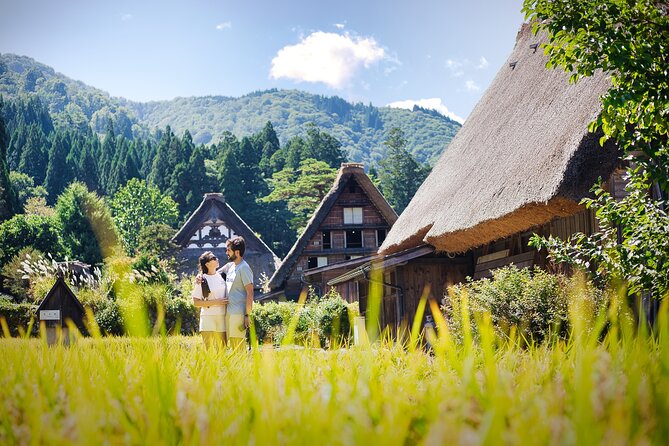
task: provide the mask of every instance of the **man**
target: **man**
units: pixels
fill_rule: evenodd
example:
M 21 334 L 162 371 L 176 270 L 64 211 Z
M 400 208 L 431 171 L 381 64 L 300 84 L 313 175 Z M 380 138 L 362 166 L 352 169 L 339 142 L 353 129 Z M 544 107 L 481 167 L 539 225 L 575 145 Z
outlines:
M 228 240 L 226 244 L 226 251 L 229 262 L 218 270 L 226 275 L 227 294 L 229 302 L 227 308 L 227 318 L 226 323 L 230 345 L 234 349 L 240 349 L 245 347 L 246 338 L 245 333 L 250 324 L 250 314 L 252 310 L 254 292 L 252 271 L 248 264 L 243 258 L 245 251 L 245 240 L 239 235 Z

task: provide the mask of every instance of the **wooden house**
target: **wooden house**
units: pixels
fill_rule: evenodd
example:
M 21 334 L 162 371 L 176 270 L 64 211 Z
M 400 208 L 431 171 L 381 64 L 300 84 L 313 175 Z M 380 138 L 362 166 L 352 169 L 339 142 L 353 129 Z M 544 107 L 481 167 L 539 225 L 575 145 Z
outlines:
M 86 334 L 87 332 L 84 322 L 85 312 L 84 308 L 63 278 L 59 276 L 53 286 L 37 308 L 37 314 L 41 327 L 43 325 L 46 330 L 46 337 L 49 345 L 62 340 L 65 344 L 69 344 L 69 330 L 68 321 L 74 324 L 80 332 Z M 59 335 L 63 337 L 58 339 Z
M 519 32 L 515 47 L 484 95 L 386 237 L 379 251 L 381 255 L 356 270 L 327 282 L 337 288 L 362 290 L 357 297 L 364 299 L 371 271 L 378 270 L 384 283 L 384 325 L 399 327 L 402 319 L 411 320 L 425 286 L 431 286 L 431 296 L 440 301 L 448 285 L 463 281 L 467 275 L 476 278 L 489 276 L 491 270 L 512 263 L 518 266 L 546 265 L 546 258 L 526 244 L 533 233 L 566 237 L 576 232 L 591 233 L 597 228 L 592 213 L 579 204 L 599 177 L 617 194 L 623 192 L 618 148 L 608 142 L 601 148 L 598 135 L 589 133 L 588 125 L 601 112 L 600 98 L 611 85 L 609 77 L 599 72 L 574 84 L 569 84 L 569 75 L 561 70 L 550 70 L 545 67 L 547 59 L 540 47 L 546 36 L 532 34 L 530 24 L 524 24 Z
M 363 165 L 358 163 L 343 163 L 331 189 L 321 202 L 302 233 L 270 280 L 271 293 L 263 297 L 267 299 L 277 299 L 283 296 L 290 299 L 296 299 L 304 288 L 311 285 L 321 294 L 326 290 L 326 282 L 359 264 L 362 258 L 376 253 L 397 218 L 396 213 L 364 172 Z
M 262 286 L 262 279 L 271 277 L 276 270 L 279 260 L 273 252 L 227 203 L 223 195 L 219 193 L 207 193 L 198 207 L 174 237 L 173 241 L 181 247 L 178 257 L 181 273 L 196 274 L 198 267 L 198 259 L 203 252 L 212 251 L 219 259 L 222 266 L 227 260 L 226 243 L 229 238 L 239 235 L 245 239 L 246 247 L 244 258 L 253 271 L 255 293 L 260 294 Z

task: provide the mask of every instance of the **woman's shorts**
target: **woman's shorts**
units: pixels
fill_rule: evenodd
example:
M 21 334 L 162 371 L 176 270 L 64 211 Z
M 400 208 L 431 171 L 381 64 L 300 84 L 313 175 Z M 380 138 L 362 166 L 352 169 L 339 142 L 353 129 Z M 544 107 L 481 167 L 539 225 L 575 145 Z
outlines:
M 221 314 L 219 315 L 208 315 L 200 316 L 200 320 L 199 331 L 218 332 L 226 332 L 226 314 Z

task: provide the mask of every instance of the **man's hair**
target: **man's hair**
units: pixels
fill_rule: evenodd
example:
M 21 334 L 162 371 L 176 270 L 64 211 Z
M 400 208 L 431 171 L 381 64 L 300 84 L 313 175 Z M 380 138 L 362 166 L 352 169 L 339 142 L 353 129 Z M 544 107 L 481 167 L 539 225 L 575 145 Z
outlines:
M 234 251 L 239 251 L 240 256 L 243 257 L 244 255 L 246 246 L 245 245 L 245 241 L 243 237 L 239 236 L 235 236 L 227 241 L 227 245 Z

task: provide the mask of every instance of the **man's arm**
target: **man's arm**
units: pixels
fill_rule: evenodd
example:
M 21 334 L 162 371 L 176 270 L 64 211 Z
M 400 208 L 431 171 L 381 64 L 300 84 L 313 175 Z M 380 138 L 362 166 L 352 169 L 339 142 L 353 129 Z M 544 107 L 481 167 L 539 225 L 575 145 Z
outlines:
M 253 283 L 245 284 L 246 296 L 246 308 L 244 320 L 244 324 L 247 329 L 250 324 L 250 319 L 249 315 L 251 314 L 253 303 L 254 294 L 254 290 Z

